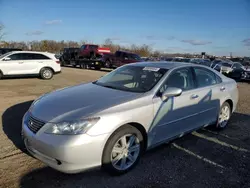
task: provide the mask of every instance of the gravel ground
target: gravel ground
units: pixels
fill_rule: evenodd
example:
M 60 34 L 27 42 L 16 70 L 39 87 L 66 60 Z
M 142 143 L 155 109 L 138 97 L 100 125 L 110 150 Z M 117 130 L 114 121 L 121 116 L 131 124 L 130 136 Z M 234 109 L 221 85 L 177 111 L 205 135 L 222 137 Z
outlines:
M 91 81 L 107 73 L 100 71 L 83 70 L 71 68 L 63 68 L 62 74 L 56 75 L 51 81 L 46 81 L 35 78 L 9 79 L 0 80 L 0 109 L 1 117 L 0 124 L 2 128 L 0 131 L 0 187 L 28 187 L 26 188 L 41 187 L 66 187 L 70 188 L 75 187 L 113 187 L 118 188 L 127 187 L 136 188 L 155 187 L 159 188 L 164 187 L 226 187 L 236 187 L 245 188 L 250 187 L 250 85 L 247 83 L 239 83 L 240 98 L 237 111 L 232 117 L 229 126 L 225 130 L 218 132 L 212 129 L 204 129 L 185 136 L 169 144 L 165 144 L 146 153 L 136 168 L 123 176 L 113 177 L 99 170 L 72 175 L 63 174 L 48 167 L 39 161 L 28 155 L 24 148 L 20 135 L 22 117 L 33 100 L 42 94 L 49 92 L 55 89 L 77 84 L 83 82 Z

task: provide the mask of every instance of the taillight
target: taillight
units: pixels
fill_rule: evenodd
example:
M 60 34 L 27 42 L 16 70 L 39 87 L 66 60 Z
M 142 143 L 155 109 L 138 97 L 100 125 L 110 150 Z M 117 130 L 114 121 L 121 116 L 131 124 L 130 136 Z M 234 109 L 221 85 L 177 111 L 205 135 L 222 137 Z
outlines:
M 60 64 L 60 61 L 56 61 L 57 64 Z

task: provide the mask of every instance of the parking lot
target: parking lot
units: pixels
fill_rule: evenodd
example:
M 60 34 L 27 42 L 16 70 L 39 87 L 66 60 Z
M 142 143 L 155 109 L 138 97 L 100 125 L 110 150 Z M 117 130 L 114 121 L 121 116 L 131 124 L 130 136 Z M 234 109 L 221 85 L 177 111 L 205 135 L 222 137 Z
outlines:
M 123 176 L 113 177 L 99 170 L 72 175 L 63 174 L 48 167 L 39 161 L 28 155 L 23 145 L 20 134 L 22 117 L 27 110 L 34 99 L 43 94 L 54 90 L 60 88 L 94 80 L 107 73 L 107 71 L 103 71 L 85 70 L 73 68 L 62 68 L 62 73 L 56 76 L 51 80 L 47 81 L 35 78 L 20 78 L 0 80 L 0 111 L 1 117 L 0 124 L 2 128 L 0 130 L 0 187 L 64 187 L 135 187 L 139 188 L 150 187 L 224 187 L 250 187 L 250 83 L 239 83 L 239 94 L 240 98 L 236 113 L 232 116 L 229 126 L 224 130 L 219 132 L 210 128 L 204 129 L 185 136 L 173 142 L 154 149 L 146 153 L 136 168 Z

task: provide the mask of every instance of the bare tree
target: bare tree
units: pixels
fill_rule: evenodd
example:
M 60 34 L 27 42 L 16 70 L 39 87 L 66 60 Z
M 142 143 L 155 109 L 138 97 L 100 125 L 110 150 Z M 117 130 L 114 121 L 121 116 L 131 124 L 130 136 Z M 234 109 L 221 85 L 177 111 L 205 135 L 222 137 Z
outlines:
M 3 26 L 0 22 L 0 42 L 2 41 L 4 34 L 5 36 L 4 29 L 4 24 Z

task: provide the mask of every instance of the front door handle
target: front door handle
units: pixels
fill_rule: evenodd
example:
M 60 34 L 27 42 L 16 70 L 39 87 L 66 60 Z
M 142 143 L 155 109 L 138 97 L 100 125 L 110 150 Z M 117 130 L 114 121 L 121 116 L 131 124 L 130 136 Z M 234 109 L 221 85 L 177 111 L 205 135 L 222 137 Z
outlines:
M 225 89 L 225 87 L 223 86 L 219 89 L 222 91 L 226 90 Z
M 197 94 L 193 94 L 191 97 L 191 99 L 195 99 L 199 97 Z
M 18 62 L 19 64 L 23 64 L 23 62 Z

